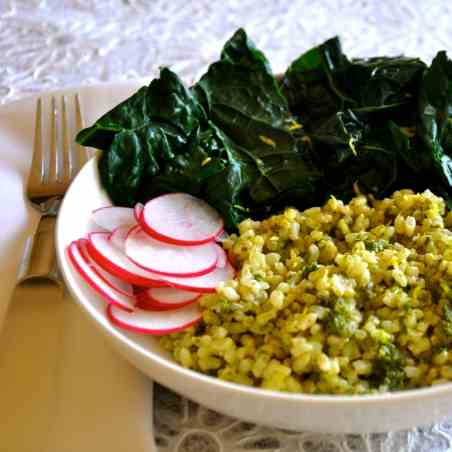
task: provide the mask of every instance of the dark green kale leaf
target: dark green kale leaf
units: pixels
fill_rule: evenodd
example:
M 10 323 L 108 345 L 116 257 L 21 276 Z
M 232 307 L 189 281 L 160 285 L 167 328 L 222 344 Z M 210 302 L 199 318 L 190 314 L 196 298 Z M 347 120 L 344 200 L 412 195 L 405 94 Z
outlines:
M 213 123 L 209 123 L 211 130 L 215 135 L 216 139 L 221 147 L 221 157 L 218 161 L 218 171 L 213 172 L 204 181 L 202 196 L 207 202 L 216 208 L 222 213 L 225 223 L 229 229 L 233 229 L 238 223 L 252 214 L 249 204 L 248 188 L 258 175 L 253 161 L 244 153 L 217 127 Z M 210 161 L 205 167 L 206 169 L 215 164 Z
M 227 227 L 231 230 L 244 218 L 272 211 L 291 199 L 292 190 L 297 193 L 295 197 L 311 202 L 316 193 L 321 174 L 310 160 L 306 162 L 290 129 L 297 125 L 289 110 L 287 103 L 265 57 L 248 38 L 243 30 L 239 30 L 225 45 L 219 61 L 211 65 L 208 71 L 194 87 L 187 90 L 177 76 L 168 69 L 162 69 L 160 77 L 103 116 L 92 126 L 80 132 L 76 139 L 80 144 L 103 149 L 99 164 L 102 183 L 115 204 L 130 206 L 139 201 L 143 202 L 164 192 L 184 191 L 200 197 L 216 207 L 223 216 Z
M 301 139 L 310 141 L 313 154 L 323 171 L 325 192 L 336 196 L 346 201 L 354 195 L 354 187 L 378 197 L 386 196 L 396 189 L 409 188 L 417 191 L 429 188 L 452 204 L 452 63 L 443 52 L 439 52 L 429 68 L 417 58 L 397 57 L 378 57 L 367 59 L 349 59 L 343 54 L 338 38 L 333 38 L 305 53 L 291 64 L 282 81 L 282 89 L 288 99 L 291 110 L 299 119 L 304 126 L 304 135 Z
M 174 73 L 164 67 L 160 74 L 160 78 L 153 80 L 149 86 L 143 88 L 100 118 L 94 125 L 81 131 L 76 138 L 80 144 L 99 148 L 103 150 L 99 163 L 99 169 L 102 183 L 114 203 L 119 205 L 132 206 L 138 201 L 148 200 L 150 195 L 159 194 L 166 190 L 175 191 L 188 187 L 188 191 L 194 194 L 200 190 L 199 185 L 205 175 L 205 171 L 200 171 L 201 159 L 205 159 L 209 154 L 200 146 L 196 154 L 187 158 L 186 153 L 192 139 L 206 120 L 203 109 Z M 160 175 L 167 176 L 171 173 L 173 181 L 170 188 L 164 184 L 154 183 L 154 178 Z
M 200 121 L 205 115 L 197 101 L 185 87 L 175 73 L 164 67 L 160 73 L 160 78 L 153 80 L 148 87 L 143 87 L 130 97 L 99 118 L 94 125 L 79 132 L 76 139 L 80 144 L 101 149 L 106 149 L 112 144 L 115 134 L 127 130 L 136 130 L 156 123 L 161 123 L 173 126 L 186 135 L 198 127 Z
M 347 102 L 354 103 L 348 97 L 335 82 L 335 76 L 344 73 L 351 63 L 342 51 L 341 44 L 337 36 L 320 45 L 309 50 L 294 61 L 287 70 L 282 81 L 282 90 L 288 101 L 291 111 L 300 118 L 305 128 L 339 111 Z
M 417 58 L 395 57 L 378 57 L 367 59 L 349 59 L 342 51 L 339 39 L 335 37 L 301 55 L 290 65 L 279 85 L 264 55 L 240 28 L 225 45 L 220 58 L 192 88 L 187 89 L 173 72 L 164 68 L 158 78 L 104 115 L 92 126 L 81 131 L 76 138 L 80 144 L 103 150 L 99 163 L 102 184 L 115 204 L 130 206 L 165 192 L 184 191 L 200 197 L 216 207 L 224 217 L 227 228 L 232 230 L 243 218 L 267 216 L 289 205 L 304 208 L 321 203 L 331 194 L 344 200 L 351 198 L 357 189 L 381 198 L 400 188 L 411 188 L 418 191 L 429 188 L 452 204 L 452 62 L 440 51 L 429 68 Z
M 373 113 L 347 110 L 338 112 L 329 118 L 310 135 L 314 148 L 323 163 L 325 176 L 325 183 L 327 192 L 346 201 L 355 195 L 354 189 L 357 185 L 364 192 L 373 194 L 378 197 L 385 195 L 391 190 L 398 176 L 397 157 L 391 137 L 386 123 L 381 123 L 373 118 Z
M 444 188 L 449 191 L 452 187 L 452 158 L 447 154 L 452 152 L 450 148 L 450 115 L 452 115 L 452 61 L 448 59 L 445 52 L 441 51 L 437 54 L 429 68 L 425 72 L 420 89 L 417 130 L 419 153 L 423 156 L 424 160 L 442 181 Z
M 298 152 L 297 145 L 291 130 L 296 124 L 289 110 L 287 102 L 283 95 L 264 55 L 256 49 L 243 30 L 238 30 L 224 48 L 220 60 L 209 67 L 208 71 L 194 87 L 194 91 L 208 113 L 209 118 L 228 138 L 228 143 L 242 159 L 253 163 L 255 170 L 252 178 L 248 178 L 250 203 L 257 209 L 265 204 L 266 209 L 274 204 L 279 204 L 282 197 L 294 190 L 303 193 L 304 199 L 312 199 L 316 192 L 317 184 L 322 174 L 311 163 L 304 160 L 303 155 Z
M 282 89 L 289 102 L 291 111 L 298 116 L 308 132 L 326 119 L 340 111 L 359 108 L 363 111 L 380 112 L 380 117 L 385 115 L 385 119 L 403 118 L 409 120 L 405 115 L 408 109 L 400 108 L 415 102 L 417 83 L 425 67 L 424 63 L 417 58 L 395 57 L 378 57 L 367 59 L 357 59 L 349 60 L 342 51 L 339 38 L 335 37 L 304 53 L 290 65 L 283 78 Z
M 384 110 L 386 115 L 397 111 L 398 107 L 413 103 L 417 97 L 417 88 L 418 82 L 426 66 L 420 59 L 401 56 L 396 57 L 377 57 L 366 59 L 353 59 L 345 72 L 341 74 L 337 81 L 354 101 L 362 108 Z
M 207 72 L 193 88 L 199 99 L 209 113 L 209 117 L 216 119 L 220 126 L 228 127 L 231 131 L 239 134 L 230 136 L 242 144 L 245 137 L 242 133 L 253 126 L 241 123 L 243 118 L 270 127 L 284 130 L 293 120 L 286 101 L 272 72 L 269 63 L 263 53 L 256 49 L 253 42 L 249 39 L 243 29 L 239 29 L 225 45 L 222 51 L 220 60 L 210 65 Z
M 407 129 L 399 126 L 394 121 L 390 121 L 390 130 L 395 149 L 400 159 L 398 180 L 395 188 L 411 188 L 417 191 L 428 189 L 445 198 L 448 205 L 452 205 L 451 191 L 452 185 L 452 161 L 449 155 L 452 151 L 452 125 L 450 115 L 452 111 L 452 98 L 451 94 L 452 78 L 452 63 L 447 58 L 444 52 L 439 52 L 429 68 L 425 70 L 418 82 L 415 115 L 413 123 L 414 127 Z

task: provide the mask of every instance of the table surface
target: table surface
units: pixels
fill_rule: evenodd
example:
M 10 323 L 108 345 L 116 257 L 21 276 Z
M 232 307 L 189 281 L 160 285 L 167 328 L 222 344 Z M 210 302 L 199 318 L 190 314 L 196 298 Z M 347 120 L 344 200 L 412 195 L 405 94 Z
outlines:
M 244 26 L 256 43 L 268 56 L 275 72 L 282 72 L 289 62 L 307 48 L 335 34 L 340 35 L 346 52 L 352 56 L 393 55 L 401 54 L 416 55 L 429 62 L 438 49 L 446 49 L 452 40 L 452 3 L 447 1 L 397 0 L 318 0 L 314 2 L 307 0 L 9 0 L 0 0 L 0 104 L 22 98 L 34 92 L 63 87 L 154 76 L 160 66 L 169 65 L 188 82 L 195 80 L 218 55 L 223 42 L 240 26 Z M 300 452 L 448 451 L 452 449 L 452 422 L 443 422 L 433 426 L 386 434 L 366 435 L 326 435 L 310 433 L 291 433 L 252 425 L 217 414 L 180 397 L 161 386 L 156 386 L 154 402 L 156 440 L 161 452 L 269 451 Z

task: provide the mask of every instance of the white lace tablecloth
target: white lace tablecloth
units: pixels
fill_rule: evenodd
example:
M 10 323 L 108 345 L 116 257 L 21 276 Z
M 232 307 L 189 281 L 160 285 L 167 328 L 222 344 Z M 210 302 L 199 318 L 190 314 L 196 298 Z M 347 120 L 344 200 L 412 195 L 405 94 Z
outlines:
M 346 52 L 353 56 L 392 55 L 403 53 L 421 57 L 428 62 L 439 49 L 446 49 L 452 41 L 452 3 L 447 0 L 362 0 L 130 0 L 0 0 L 0 103 L 6 103 L 38 91 L 80 84 L 87 84 L 155 75 L 159 66 L 169 65 L 189 82 L 204 71 L 209 62 L 217 58 L 223 42 L 240 26 L 244 26 L 259 47 L 267 53 L 275 71 L 283 71 L 288 62 L 310 46 L 336 34 L 341 36 Z M 419 451 L 438 452 L 452 450 L 452 421 L 408 431 L 374 435 L 328 435 L 305 433 L 293 433 L 255 426 L 222 416 L 181 398 L 162 387 L 156 386 L 154 403 L 156 440 L 161 452 L 234 452 L 238 451 L 323 452 L 384 452 Z

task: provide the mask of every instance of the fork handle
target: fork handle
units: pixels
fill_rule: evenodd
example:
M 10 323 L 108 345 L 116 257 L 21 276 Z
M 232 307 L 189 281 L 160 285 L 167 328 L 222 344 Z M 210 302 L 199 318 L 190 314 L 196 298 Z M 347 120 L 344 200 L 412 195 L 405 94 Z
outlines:
M 55 241 L 54 237 L 56 218 L 55 216 L 42 216 L 37 229 L 35 233 L 28 236 L 26 241 L 24 250 L 18 273 L 18 283 L 33 279 L 49 279 L 58 284 L 61 284 L 61 279 L 57 265 L 55 249 Z

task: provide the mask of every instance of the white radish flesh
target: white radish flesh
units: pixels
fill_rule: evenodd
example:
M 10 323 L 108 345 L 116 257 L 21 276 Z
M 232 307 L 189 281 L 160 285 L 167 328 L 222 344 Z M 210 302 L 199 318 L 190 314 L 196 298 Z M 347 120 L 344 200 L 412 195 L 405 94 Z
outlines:
M 215 241 L 219 243 L 223 243 L 225 240 L 229 238 L 229 234 L 225 231 L 222 231 L 220 234 L 215 237 Z
M 141 292 L 139 297 L 141 301 L 149 302 L 150 306 L 172 308 L 181 307 L 191 303 L 197 300 L 201 294 L 199 293 L 168 287 L 164 287 L 160 288 L 150 288 Z
M 110 233 L 93 233 L 89 234 L 89 242 L 87 248 L 89 254 L 100 266 L 113 275 L 127 282 L 141 286 L 161 286 L 167 284 L 161 280 L 161 276 L 143 269 L 134 264 L 124 253 L 125 252 L 109 240 Z
M 112 306 L 114 305 L 120 308 L 120 310 L 132 311 L 136 301 L 134 297 L 128 296 L 115 289 L 100 276 L 94 263 L 85 257 L 80 250 L 81 245 L 77 242 L 72 242 L 67 249 L 69 258 L 74 267 L 91 288 L 95 290 L 102 298 Z M 121 284 L 118 280 L 116 283 Z M 130 292 L 133 290 L 130 287 Z
M 88 243 L 89 243 L 87 239 L 82 238 L 77 241 L 78 248 L 81 254 L 85 260 L 92 268 L 103 281 L 116 291 L 130 298 L 131 300 L 136 301 L 134 290 L 132 285 L 114 276 L 110 273 L 105 270 L 94 261 L 91 257 L 88 251 Z
M 134 210 L 132 208 L 111 206 L 99 208 L 92 212 L 92 219 L 97 225 L 110 232 L 117 228 L 117 227 L 127 225 L 131 226 L 137 223 L 136 222 L 134 214 Z
M 231 264 L 227 261 L 225 266 L 222 268 L 217 267 L 211 272 L 201 276 L 189 278 L 180 278 L 165 276 L 161 278 L 170 286 L 184 290 L 202 293 L 213 293 L 220 282 L 226 281 L 234 277 L 235 271 Z
M 157 197 L 147 202 L 141 215 L 140 222 L 144 230 L 150 235 L 159 240 L 174 244 L 183 245 L 197 245 L 209 242 L 215 239 L 221 232 L 223 228 L 223 221 L 218 212 L 202 200 L 185 193 L 172 193 Z
M 144 205 L 140 203 L 137 203 L 134 208 L 134 216 L 137 223 L 139 223 L 141 218 L 144 207 Z
M 114 229 L 111 233 L 109 237 L 109 239 L 113 245 L 114 245 L 120 249 L 124 254 L 125 252 L 125 241 L 128 234 L 131 228 L 128 224 L 124 226 L 120 226 Z
M 224 268 L 226 265 L 228 261 L 228 259 L 227 255 L 225 251 L 221 246 L 217 245 L 217 248 L 218 258 L 216 267 L 220 268 Z
M 107 314 L 111 322 L 124 329 L 140 333 L 160 335 L 178 332 L 186 329 L 200 321 L 202 317 L 201 311 L 196 303 L 182 308 L 169 311 L 149 311 L 136 308 L 133 312 L 126 312 L 118 308 L 111 303 L 107 308 Z
M 181 277 L 187 277 L 196 276 L 208 273 L 214 269 L 218 258 L 218 253 L 214 242 L 196 246 L 181 246 L 168 244 L 154 239 L 142 230 L 140 226 L 136 226 L 130 231 L 125 242 L 125 252 L 128 258 L 141 267 L 157 274 Z

